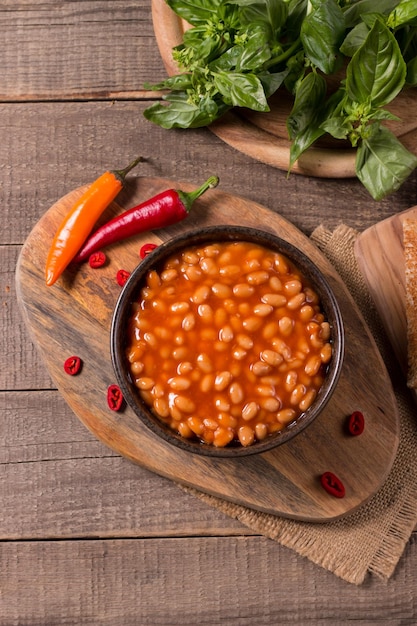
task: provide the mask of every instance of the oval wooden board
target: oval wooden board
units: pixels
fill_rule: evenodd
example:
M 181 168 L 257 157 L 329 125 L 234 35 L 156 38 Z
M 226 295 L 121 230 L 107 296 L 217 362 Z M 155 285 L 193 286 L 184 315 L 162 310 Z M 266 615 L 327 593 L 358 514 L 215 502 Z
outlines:
M 244 109 L 235 108 L 209 127 L 212 132 L 228 145 L 257 160 L 287 172 L 289 163 L 290 144 L 286 127 L 286 120 L 292 108 L 292 98 L 283 90 L 270 99 L 270 113 L 259 113 Z M 305 152 L 292 168 L 292 173 L 327 178 L 347 178 L 355 176 L 355 165 L 356 151 L 346 143 L 329 138 L 320 140 L 316 145 Z M 178 73 L 178 69 L 172 58 L 172 48 L 182 42 L 183 33 L 190 26 L 176 15 L 164 0 L 152 0 L 152 13 L 155 36 L 165 68 L 169 76 Z M 387 108 L 401 120 L 386 124 L 401 140 L 408 149 L 417 155 L 417 89 L 414 88 L 400 94 Z
M 165 230 L 132 239 L 108 248 L 109 265 L 93 271 L 88 264 L 69 268 L 53 287 L 47 288 L 44 281 L 44 265 L 51 238 L 63 216 L 82 192 L 82 188 L 70 193 L 53 205 L 34 228 L 21 251 L 16 276 L 18 298 L 28 326 L 55 383 L 76 415 L 98 438 L 117 452 L 159 474 L 209 493 L 255 509 L 297 519 L 321 522 L 340 517 L 356 509 L 376 492 L 386 479 L 397 450 L 399 424 L 395 398 L 385 368 L 371 336 L 340 278 L 312 242 L 280 216 L 253 202 L 215 190 L 209 190 L 198 202 L 186 221 Z M 302 248 L 326 274 L 340 302 L 346 327 L 346 354 L 342 374 L 333 397 L 320 417 L 295 440 L 274 451 L 237 460 L 223 459 L 213 460 L 180 451 L 159 440 L 141 424 L 128 407 L 122 413 L 113 413 L 106 406 L 106 389 L 115 379 L 110 358 L 109 332 L 113 308 L 120 291 L 114 276 L 120 267 L 130 271 L 138 264 L 138 247 L 145 241 L 165 241 L 177 232 L 220 223 L 256 226 L 276 233 Z M 114 202 L 103 218 L 108 219 L 116 213 L 173 186 L 188 190 L 195 186 L 156 178 L 140 178 L 132 181 L 120 207 Z M 319 475 L 326 470 L 334 471 L 346 485 L 346 498 L 332 498 L 319 485 Z M 344 434 L 345 417 L 357 409 L 362 410 L 366 418 L 366 431 L 357 438 Z M 81 374 L 75 377 L 67 376 L 62 369 L 65 357 L 78 354 L 85 361 Z

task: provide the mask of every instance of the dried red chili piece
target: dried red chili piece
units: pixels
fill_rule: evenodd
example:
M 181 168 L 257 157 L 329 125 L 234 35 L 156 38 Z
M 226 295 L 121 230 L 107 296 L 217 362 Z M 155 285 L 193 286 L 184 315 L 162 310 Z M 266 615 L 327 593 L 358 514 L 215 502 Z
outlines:
M 141 259 L 143 259 L 152 251 L 157 247 L 157 244 L 151 243 L 145 243 L 140 249 L 140 250 L 139 254 Z
M 358 411 L 354 411 L 349 417 L 347 421 L 347 428 L 349 433 L 353 436 L 358 436 L 362 434 L 364 430 L 365 424 L 365 420 L 362 412 Z
M 345 489 L 344 485 L 340 479 L 333 473 L 329 471 L 325 471 L 320 477 L 320 481 L 323 488 L 331 495 L 338 498 L 343 498 L 345 495 Z
M 106 262 L 107 258 L 104 252 L 100 251 L 99 251 L 92 253 L 89 258 L 89 263 L 90 267 L 94 268 L 98 268 L 103 266 Z
M 121 389 L 115 384 L 113 384 L 108 387 L 107 392 L 107 401 L 109 408 L 113 411 L 118 411 L 122 408 L 123 400 L 123 395 Z
M 117 271 L 116 279 L 119 285 L 122 286 L 126 283 L 131 273 L 123 269 L 121 269 Z
M 80 372 L 82 365 L 82 360 L 77 356 L 70 356 L 65 360 L 64 365 L 64 369 L 67 374 L 72 376 L 76 375 Z

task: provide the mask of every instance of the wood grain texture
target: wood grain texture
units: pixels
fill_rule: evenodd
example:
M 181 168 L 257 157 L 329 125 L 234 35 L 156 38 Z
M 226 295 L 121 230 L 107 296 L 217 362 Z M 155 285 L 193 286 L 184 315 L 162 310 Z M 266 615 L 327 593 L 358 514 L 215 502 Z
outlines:
M 398 414 L 389 378 L 372 338 L 340 278 L 315 246 L 291 224 L 259 205 L 217 190 L 208 192 L 186 222 L 154 234 L 148 234 L 109 248 L 111 259 L 109 266 L 93 273 L 87 264 L 69 269 L 57 285 L 50 289 L 44 286 L 44 267 L 51 234 L 83 189 L 79 189 L 69 194 L 55 204 L 36 225 L 23 248 L 17 270 L 17 293 L 30 329 L 43 355 L 51 376 L 76 414 L 97 437 L 126 457 L 165 476 L 227 499 L 256 509 L 299 519 L 323 521 L 340 517 L 355 509 L 375 493 L 383 483 L 394 459 L 398 443 Z M 223 459 L 217 461 L 187 454 L 160 441 L 137 420 L 129 407 L 121 416 L 108 410 L 105 399 L 106 389 L 114 380 L 109 354 L 109 330 L 112 312 L 119 289 L 115 280 L 116 270 L 121 267 L 130 271 L 138 263 L 138 249 L 141 242 L 165 240 L 176 232 L 219 222 L 255 226 L 262 222 L 271 230 L 303 249 L 325 273 L 341 305 L 346 329 L 346 353 L 342 374 L 333 397 L 318 420 L 295 439 L 274 451 L 241 460 Z M 344 499 L 330 498 L 320 487 L 318 477 L 330 467 L 343 481 L 348 491 Z M 136 203 L 176 184 L 170 180 L 141 178 L 131 202 Z M 364 412 L 367 422 L 366 431 L 361 438 L 349 438 L 344 431 L 345 417 L 358 408 Z M 84 361 L 82 377 L 68 377 L 63 371 L 63 362 L 69 354 L 78 354 Z M 381 385 L 387 390 L 385 406 L 381 407 L 376 390 Z M 260 481 L 256 478 L 267 473 L 269 481 Z M 369 366 L 374 372 L 373 382 L 369 382 Z M 179 188 L 191 189 L 190 184 L 182 183 Z M 121 210 L 114 204 L 113 212 Z
M 245 196 L 278 212 L 308 234 L 322 221 L 332 229 L 342 221 L 360 231 L 415 204 L 417 186 L 415 171 L 398 192 L 376 204 L 357 181 L 290 176 L 235 150 L 206 129 L 170 133 L 143 121 L 143 110 L 159 94 L 141 91 L 146 81 L 161 81 L 166 74 L 154 39 L 150 0 L 16 0 L 4 0 L 0 7 L 2 42 L 2 76 L 0 92 L 0 199 L 3 226 L 0 230 L 1 355 L 0 382 L 0 466 L 0 561 L 0 625 L 55 626 L 59 624 L 137 626 L 215 624 L 225 623 L 229 626 L 303 624 L 311 626 L 359 624 L 414 625 L 417 613 L 416 533 L 388 584 L 370 576 L 360 588 L 351 586 L 279 544 L 259 537 L 235 538 L 236 534 L 248 535 L 248 530 L 179 490 L 166 479 L 126 461 L 96 439 L 73 414 L 55 387 L 24 327 L 16 299 L 14 276 L 18 254 L 31 229 L 57 198 L 89 181 L 109 167 L 119 167 L 142 150 L 148 158 L 139 175 L 200 182 L 212 173 L 220 173 L 223 190 Z M 106 496 L 99 475 L 110 482 L 111 497 Z
M 219 120 L 209 126 L 210 130 L 226 143 L 236 149 L 264 163 L 287 171 L 290 160 L 290 144 L 286 127 L 286 118 L 292 107 L 292 103 L 286 92 L 278 92 L 269 102 L 271 111 L 266 113 L 248 112 L 244 109 L 235 109 L 229 112 Z M 355 165 L 356 151 L 347 144 L 341 142 L 329 144 L 318 142 L 299 158 L 292 168 L 292 173 L 329 178 L 347 178 L 355 176 Z M 152 0 L 153 23 L 158 47 L 168 75 L 178 74 L 178 68 L 172 58 L 172 48 L 182 42 L 183 34 L 189 26 L 166 4 L 165 0 Z M 399 95 L 387 108 L 395 115 L 401 120 L 387 124 L 403 142 L 410 151 L 417 153 L 417 89 L 411 89 Z
M 406 307 L 405 272 L 402 221 L 407 218 L 417 219 L 417 206 L 380 222 L 361 233 L 356 242 L 355 251 L 358 262 L 386 331 L 403 372 L 407 373 L 407 330 Z
M 98 540 L 92 541 L 49 541 L 6 543 L 1 546 L 2 568 L 0 574 L 2 601 L 0 605 L 0 625 L 5 626 L 16 624 L 54 626 L 58 624 L 114 626 L 137 626 L 214 624 L 267 626 L 289 624 L 316 626 L 330 625 L 347 626 L 352 624 L 365 625 L 413 626 L 417 612 L 416 596 L 411 590 L 417 583 L 415 563 L 417 556 L 417 537 L 411 540 L 403 560 L 388 587 L 385 582 L 370 579 L 360 587 L 351 587 L 270 540 L 260 537 L 213 537 L 203 538 Z

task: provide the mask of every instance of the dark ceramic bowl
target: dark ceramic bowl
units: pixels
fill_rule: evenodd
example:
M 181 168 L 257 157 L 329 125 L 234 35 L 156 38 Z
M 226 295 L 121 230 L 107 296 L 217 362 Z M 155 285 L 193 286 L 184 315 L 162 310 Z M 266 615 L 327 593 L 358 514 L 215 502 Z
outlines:
M 305 254 L 291 244 L 270 233 L 251 228 L 234 226 L 218 226 L 189 232 L 174 238 L 156 248 L 133 271 L 122 291 L 115 307 L 111 328 L 111 354 L 113 365 L 118 382 L 127 403 L 133 410 L 141 422 L 164 441 L 186 451 L 216 458 L 223 457 L 237 457 L 266 452 L 288 441 L 296 436 L 315 420 L 330 399 L 335 388 L 341 371 L 344 351 L 344 334 L 341 313 L 333 292 L 322 272 L 318 268 Z M 161 421 L 142 400 L 131 378 L 125 353 L 128 320 L 132 314 L 132 305 L 137 299 L 145 277 L 149 270 L 160 267 L 168 257 L 184 249 L 197 245 L 222 241 L 246 241 L 263 246 L 273 251 L 281 253 L 290 259 L 319 295 L 322 310 L 331 327 L 332 357 L 328 367 L 324 381 L 313 404 L 293 422 L 282 430 L 268 436 L 264 439 L 246 447 L 238 443 L 232 443 L 225 447 L 220 447 L 185 438 L 175 432 Z

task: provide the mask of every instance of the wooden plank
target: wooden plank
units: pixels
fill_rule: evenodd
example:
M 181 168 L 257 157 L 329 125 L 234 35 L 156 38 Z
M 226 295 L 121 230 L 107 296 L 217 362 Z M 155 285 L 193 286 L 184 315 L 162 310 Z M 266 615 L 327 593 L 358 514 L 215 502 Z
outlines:
M 0 393 L 0 464 L 2 468 L 0 480 L 0 539 L 29 539 L 51 537 L 174 536 L 216 534 L 253 534 L 240 524 L 178 488 L 175 484 L 123 459 L 99 442 L 76 418 L 57 391 L 36 392 Z
M 1 280 L 1 319 L 0 350 L 3 365 L 0 369 L 0 390 L 50 388 L 55 387 L 45 367 L 40 359 L 40 355 L 33 342 L 21 315 L 16 298 L 15 281 L 15 270 L 20 248 L 19 246 L 0 246 Z
M 415 591 L 417 580 L 417 536 L 407 546 L 406 554 L 389 585 L 375 578 L 367 580 L 361 587 L 351 586 L 272 541 L 260 537 L 141 540 L 123 540 L 11 542 L 0 544 L 1 563 L 0 586 L 2 593 L 0 608 L 0 625 L 5 626 L 12 624 L 78 624 L 138 626 L 214 624 L 270 626 L 274 624 L 308 624 L 312 626 L 360 624 L 387 624 L 394 626 L 416 623 L 417 605 Z
M 7 227 L 0 230 L 0 244 L 22 244 L 33 226 L 53 203 L 71 190 L 89 182 L 108 168 L 121 167 L 140 152 L 149 160 L 137 169 L 134 176 L 160 176 L 176 180 L 186 180 L 198 184 L 213 172 L 220 175 L 220 189 L 237 194 L 260 203 L 288 219 L 305 233 L 309 233 L 322 222 L 332 229 L 342 222 L 360 230 L 415 204 L 416 171 L 397 193 L 379 203 L 373 201 L 358 181 L 344 181 L 287 176 L 284 172 L 257 162 L 226 145 L 206 129 L 181 131 L 168 131 L 146 121 L 142 114 L 146 103 L 118 102 L 0 104 L 0 156 L 2 185 L 0 198 L 3 220 Z
M 0 87 L 0 100 L 11 101 L 22 99 L 108 98 L 132 96 L 132 92 L 136 92 L 136 97 L 143 95 L 145 82 L 157 82 L 163 78 L 165 73 L 155 41 L 149 3 L 112 0 L 103 3 L 96 0 L 85 0 L 79 3 L 68 0 L 59 3 L 48 0 L 35 7 L 32 2 L 5 2 L 0 10 L 0 31 L 2 35 L 2 79 Z

